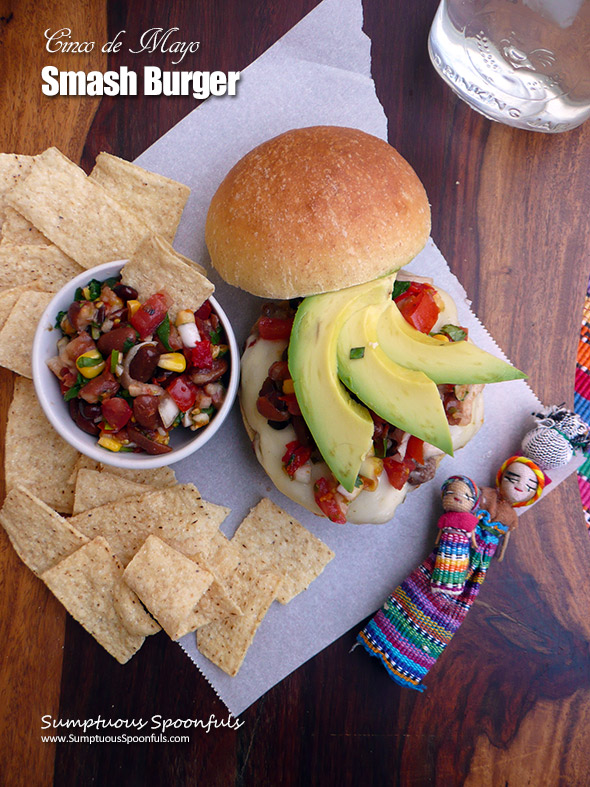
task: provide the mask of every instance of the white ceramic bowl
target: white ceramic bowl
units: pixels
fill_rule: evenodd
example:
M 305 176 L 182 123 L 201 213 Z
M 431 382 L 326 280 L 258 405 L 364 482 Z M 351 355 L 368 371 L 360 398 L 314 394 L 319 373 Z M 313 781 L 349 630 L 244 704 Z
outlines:
M 153 468 L 172 464 L 185 458 L 205 444 L 215 435 L 230 411 L 237 393 L 239 381 L 239 353 L 234 333 L 227 316 L 213 296 L 210 301 L 224 328 L 230 349 L 230 379 L 224 403 L 209 425 L 196 431 L 178 427 L 172 431 L 170 441 L 173 451 L 164 454 L 154 455 L 135 453 L 119 453 L 111 452 L 97 444 L 97 437 L 87 434 L 76 425 L 69 414 L 68 406 L 61 395 L 58 380 L 47 365 L 46 361 L 57 354 L 57 342 L 61 336 L 60 331 L 54 328 L 56 316 L 59 311 L 66 310 L 74 299 L 76 288 L 85 286 L 91 279 L 104 280 L 119 273 L 126 261 L 113 261 L 84 271 L 62 288 L 51 301 L 41 317 L 35 336 L 32 354 L 33 379 L 38 399 L 50 423 L 67 442 L 83 454 L 102 463 L 122 468 L 139 469 Z

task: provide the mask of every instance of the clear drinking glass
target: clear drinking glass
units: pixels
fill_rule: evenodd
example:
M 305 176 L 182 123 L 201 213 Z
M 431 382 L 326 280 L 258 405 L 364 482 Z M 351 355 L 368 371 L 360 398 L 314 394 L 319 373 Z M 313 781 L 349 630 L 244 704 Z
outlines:
M 576 127 L 590 117 L 590 0 L 442 0 L 432 25 L 429 38 L 429 53 L 435 69 L 456 93 L 473 108 L 488 118 L 525 129 L 551 133 L 565 131 Z

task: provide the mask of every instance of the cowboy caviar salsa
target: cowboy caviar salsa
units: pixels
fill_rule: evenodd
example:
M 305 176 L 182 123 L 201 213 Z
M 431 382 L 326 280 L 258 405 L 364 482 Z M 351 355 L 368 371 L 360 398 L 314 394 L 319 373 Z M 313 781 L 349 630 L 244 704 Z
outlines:
M 208 300 L 195 312 L 185 308 L 174 315 L 170 312 L 171 300 L 165 292 L 156 292 L 141 303 L 135 289 L 121 283 L 119 276 L 100 281 L 94 279 L 76 291 L 73 302 L 56 316 L 55 326 L 63 333 L 57 344 L 58 354 L 47 362 L 57 378 L 71 416 L 80 429 L 97 437 L 98 444 L 110 451 L 161 454 L 173 450 L 169 444 L 171 431 L 180 425 L 193 431 L 208 425 L 225 400 L 230 363 L 227 339 L 219 318 Z

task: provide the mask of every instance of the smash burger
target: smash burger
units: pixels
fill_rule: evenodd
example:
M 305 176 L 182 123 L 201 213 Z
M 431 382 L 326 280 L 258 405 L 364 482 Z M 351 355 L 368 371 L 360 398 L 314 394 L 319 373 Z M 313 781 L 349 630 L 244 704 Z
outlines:
M 408 163 L 388 143 L 355 129 L 320 126 L 289 131 L 260 145 L 240 160 L 226 176 L 213 198 L 206 221 L 206 240 L 213 264 L 226 281 L 272 301 L 265 303 L 244 349 L 240 398 L 243 418 L 258 459 L 279 490 L 304 507 L 335 522 L 380 523 L 388 521 L 409 490 L 433 477 L 440 458 L 467 444 L 483 423 L 483 383 L 525 377 L 518 370 L 473 345 L 460 325 L 452 298 L 428 280 L 398 272 L 424 247 L 430 232 L 430 211 L 424 187 Z

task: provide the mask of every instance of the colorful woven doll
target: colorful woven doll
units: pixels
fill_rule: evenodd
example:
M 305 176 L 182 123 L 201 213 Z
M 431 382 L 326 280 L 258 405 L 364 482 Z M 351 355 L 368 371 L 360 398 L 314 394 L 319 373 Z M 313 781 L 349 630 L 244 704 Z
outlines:
M 496 478 L 496 489 L 486 487 L 482 489 L 480 507 L 488 511 L 492 522 L 500 522 L 508 528 L 499 557 L 500 562 L 503 558 L 508 544 L 511 531 L 516 528 L 518 521 L 515 508 L 531 505 L 539 499 L 547 482 L 546 476 L 536 463 L 526 456 L 520 455 L 514 455 L 505 460 L 498 471 Z
M 358 635 L 357 642 L 362 644 L 369 654 L 379 659 L 392 679 L 399 684 L 420 691 L 424 690 L 423 681 L 464 620 L 475 600 L 485 579 L 489 566 L 502 534 L 506 533 L 506 527 L 500 523 L 486 524 L 480 520 L 475 531 L 475 547 L 470 551 L 469 570 L 463 591 L 458 596 L 433 592 L 431 579 L 437 555 L 436 549 L 395 589 L 375 615 Z
M 438 520 L 439 531 L 435 542 L 438 547 L 431 580 L 432 592 L 458 596 L 463 591 L 469 567 L 470 546 L 476 547 L 475 536 L 475 529 L 478 523 L 478 517 L 472 512 L 478 507 L 479 491 L 475 483 L 466 476 L 452 476 L 446 480 L 442 486 L 442 505 L 445 512 Z
M 397 683 L 420 691 L 424 690 L 424 679 L 461 625 L 479 592 L 499 543 L 500 538 L 504 537 L 504 549 L 510 530 L 518 524 L 515 508 L 532 504 L 540 497 L 547 480 L 540 468 L 526 456 L 512 456 L 502 464 L 496 478 L 497 489 L 484 488 L 480 498 L 473 543 L 469 549 L 468 565 L 464 587 L 458 595 L 445 592 L 436 592 L 433 583 L 439 550 L 435 549 L 393 592 L 357 637 L 357 641 L 373 656 L 379 659 L 392 679 Z

